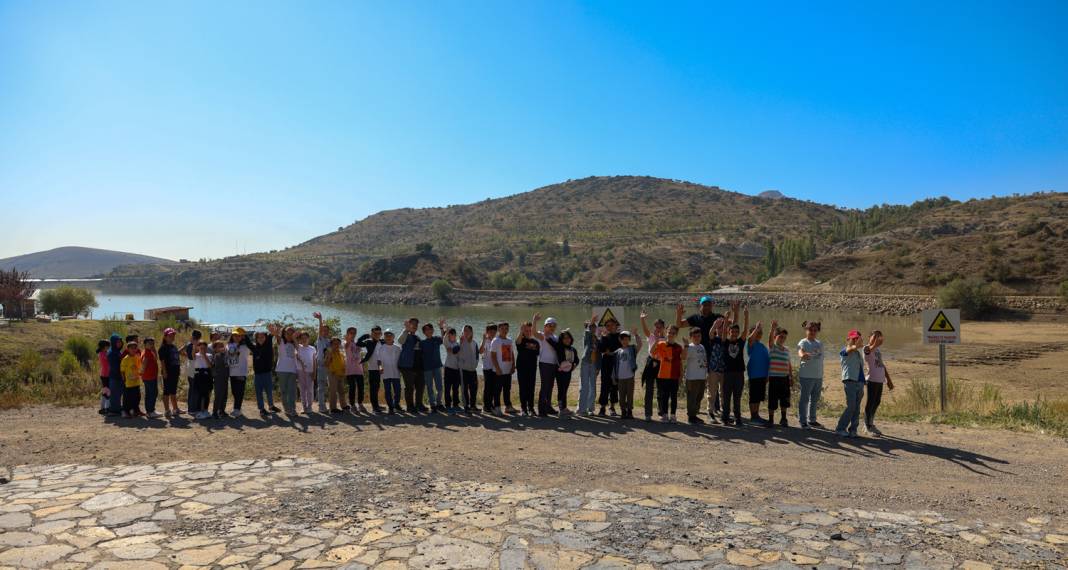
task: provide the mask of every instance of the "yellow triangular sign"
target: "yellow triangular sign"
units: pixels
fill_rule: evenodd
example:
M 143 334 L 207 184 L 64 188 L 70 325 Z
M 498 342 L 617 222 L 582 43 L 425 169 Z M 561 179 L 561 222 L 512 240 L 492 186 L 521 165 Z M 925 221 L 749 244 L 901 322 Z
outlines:
M 941 310 L 934 319 L 928 330 L 930 332 L 955 332 L 955 329 L 949 320 Z
M 611 320 L 619 321 L 612 312 L 610 308 L 606 308 L 599 321 L 598 326 L 605 326 L 608 321 Z

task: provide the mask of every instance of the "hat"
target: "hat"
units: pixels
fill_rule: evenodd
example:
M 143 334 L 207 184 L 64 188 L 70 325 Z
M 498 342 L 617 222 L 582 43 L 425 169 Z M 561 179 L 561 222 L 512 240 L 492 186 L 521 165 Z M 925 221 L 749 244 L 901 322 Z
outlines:
M 544 320 L 544 324 L 545 326 L 552 325 L 556 325 L 557 323 L 556 319 L 552 317 L 549 317 Z
M 118 341 L 122 341 L 122 337 L 118 334 L 113 332 L 110 336 L 110 342 L 113 344 Z
M 629 331 L 625 330 L 619 333 L 620 338 L 621 337 L 630 337 L 631 335 L 631 333 Z
M 392 330 L 393 329 L 388 328 L 383 331 L 383 334 L 394 334 Z
M 847 333 L 847 338 L 853 339 L 854 338 L 861 338 L 861 333 L 856 329 L 852 329 Z
M 707 296 L 702 296 L 699 301 L 699 304 L 710 303 L 714 302 L 713 301 L 712 297 L 705 295 Z
M 246 334 L 246 330 L 242 327 L 236 327 L 232 332 L 237 335 L 244 335 Z
M 176 334 L 177 331 L 173 328 L 167 327 L 163 332 L 163 336 L 167 336 L 169 335 Z

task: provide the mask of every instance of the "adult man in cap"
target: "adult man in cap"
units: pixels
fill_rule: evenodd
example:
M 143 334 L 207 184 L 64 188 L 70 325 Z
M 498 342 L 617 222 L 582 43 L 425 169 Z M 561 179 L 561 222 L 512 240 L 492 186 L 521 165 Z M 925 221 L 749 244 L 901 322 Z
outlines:
M 713 301 L 712 297 L 705 295 L 698 300 L 699 312 L 684 318 L 685 307 L 681 304 L 676 306 L 676 326 L 681 327 L 689 326 L 698 328 L 701 333 L 701 343 L 705 348 L 706 354 L 712 354 L 712 335 L 711 331 L 714 324 L 722 315 L 714 311 Z M 707 386 L 709 393 L 708 415 L 714 421 L 716 412 L 719 408 L 718 402 L 719 386 L 723 374 L 709 370 L 707 377 Z
M 535 330 L 534 335 L 539 343 L 539 368 L 541 380 L 538 402 L 538 414 L 542 417 L 559 413 L 552 407 L 552 401 L 554 394 L 554 384 L 559 362 L 557 351 L 558 338 L 556 334 L 557 322 L 553 317 L 549 317 L 544 320 L 543 330 L 539 332 Z M 541 316 L 535 313 L 533 321 L 535 325 Z

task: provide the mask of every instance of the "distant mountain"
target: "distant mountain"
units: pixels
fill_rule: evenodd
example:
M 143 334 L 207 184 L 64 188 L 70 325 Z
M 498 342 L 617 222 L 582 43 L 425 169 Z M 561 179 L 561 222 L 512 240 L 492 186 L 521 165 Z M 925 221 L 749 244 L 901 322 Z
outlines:
M 572 180 L 505 197 L 449 207 L 389 209 L 298 245 L 282 250 L 193 263 L 123 266 L 112 272 L 113 283 L 138 289 L 229 290 L 326 289 L 332 298 L 345 299 L 345 290 L 368 284 L 427 284 L 442 277 L 461 287 L 507 289 L 618 287 L 706 290 L 718 284 L 761 283 L 778 287 L 865 291 L 930 292 L 954 277 L 976 275 L 998 283 L 1008 292 L 1052 292 L 1068 270 L 1068 194 L 1047 193 L 960 202 L 941 197 L 910 204 L 852 210 L 781 196 L 770 199 L 677 180 L 632 176 L 613 176 Z
M 28 271 L 33 278 L 85 278 L 102 276 L 123 265 L 152 264 L 173 264 L 173 261 L 162 258 L 124 252 L 73 246 L 68 246 L 35 253 L 0 259 L 0 269 L 9 270 L 13 268 L 23 271 Z

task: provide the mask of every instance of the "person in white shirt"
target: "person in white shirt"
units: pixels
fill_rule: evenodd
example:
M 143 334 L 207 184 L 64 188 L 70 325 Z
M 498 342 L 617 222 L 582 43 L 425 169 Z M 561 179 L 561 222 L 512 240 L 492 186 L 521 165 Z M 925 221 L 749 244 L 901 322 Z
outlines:
M 229 386 L 234 401 L 232 415 L 239 418 L 242 414 L 241 408 L 245 392 L 251 351 L 249 347 L 245 329 L 237 326 L 233 331 L 226 347 L 229 370 Z
M 542 417 L 550 415 L 557 415 L 558 411 L 552 406 L 555 379 L 559 365 L 559 360 L 557 351 L 558 339 L 556 334 L 557 324 L 555 318 L 549 317 L 544 320 L 542 332 L 534 331 L 534 337 L 539 341 L 539 370 L 541 381 L 538 397 L 538 415 Z M 535 314 L 533 320 L 535 326 L 540 318 L 540 314 Z
M 684 350 L 685 371 L 688 421 L 692 424 L 701 424 L 705 423 L 698 416 L 707 383 L 708 369 L 708 354 L 705 346 L 702 342 L 702 334 L 700 330 L 693 327 L 690 331 L 691 342 Z
M 395 343 L 395 334 L 388 328 L 384 333 L 384 343 L 377 346 L 372 357 L 373 366 L 381 368 L 381 374 L 385 390 L 385 397 L 389 415 L 395 415 L 400 406 L 401 390 L 399 363 L 401 347 Z
M 298 339 L 298 346 L 295 352 L 295 358 L 297 365 L 297 375 L 301 402 L 304 414 L 310 414 L 314 397 L 314 376 L 317 365 L 317 352 L 315 347 L 309 344 L 310 336 L 307 332 L 301 332 Z
M 509 325 L 506 321 L 498 324 L 498 335 L 490 344 L 490 360 L 493 366 L 495 383 L 499 394 L 503 393 L 505 385 L 511 386 L 515 362 L 515 346 L 513 341 L 508 338 Z M 500 405 L 501 399 L 499 395 L 496 399 L 497 405 L 494 412 L 498 417 L 503 415 Z

